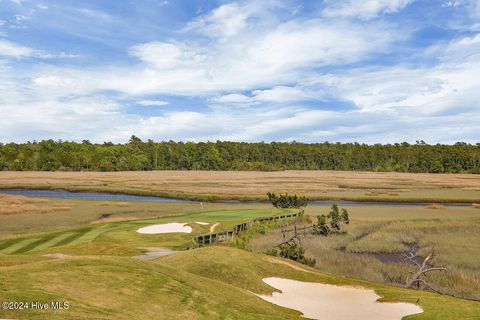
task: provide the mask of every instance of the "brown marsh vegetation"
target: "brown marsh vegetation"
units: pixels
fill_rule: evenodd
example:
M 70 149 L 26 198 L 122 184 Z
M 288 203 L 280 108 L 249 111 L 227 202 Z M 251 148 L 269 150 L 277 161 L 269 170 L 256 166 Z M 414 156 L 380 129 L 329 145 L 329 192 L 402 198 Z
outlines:
M 7 215 L 27 213 L 45 213 L 61 211 L 69 211 L 73 208 L 67 203 L 62 204 L 60 203 L 50 203 L 48 199 L 31 198 L 17 195 L 12 195 L 0 194 L 0 215 Z
M 430 202 L 434 203 L 451 202 L 480 202 L 480 179 L 478 175 L 468 174 L 427 174 L 335 171 L 284 171 L 274 172 L 230 171 L 156 171 L 140 172 L 0 172 L 0 188 L 23 188 L 62 189 L 74 191 L 90 191 L 162 196 L 203 200 L 212 200 L 233 199 L 242 200 L 265 199 L 265 194 L 269 191 L 279 193 L 289 192 L 307 196 L 313 200 L 397 201 L 402 202 Z

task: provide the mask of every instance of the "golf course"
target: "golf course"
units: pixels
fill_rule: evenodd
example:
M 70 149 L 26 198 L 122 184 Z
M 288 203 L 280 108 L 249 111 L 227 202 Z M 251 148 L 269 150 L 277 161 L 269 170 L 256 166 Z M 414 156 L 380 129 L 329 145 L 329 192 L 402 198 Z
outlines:
M 325 237 L 306 232 L 300 236 L 306 255 L 316 260 L 313 267 L 266 252 L 282 240 L 282 229 L 305 226 L 330 209 L 326 205 L 307 205 L 301 217 L 259 222 L 263 218 L 284 216 L 299 210 L 275 208 L 264 198 L 262 202 L 199 202 L 193 201 L 169 202 L 78 199 L 73 192 L 69 198 L 35 197 L 4 193 L 0 189 L 0 301 L 17 302 L 0 309 L 0 318 L 15 319 L 297 319 L 303 316 L 319 319 L 477 319 L 480 313 L 480 248 L 478 238 L 480 227 L 480 210 L 476 204 L 466 203 L 461 205 L 435 204 L 396 205 L 363 203 L 347 206 L 351 221 L 342 232 Z M 417 256 L 425 258 L 434 246 L 436 255 L 434 263 L 447 267 L 446 271 L 428 275 L 428 282 L 441 293 L 425 289 L 405 288 L 405 283 L 416 266 L 392 259 L 401 256 L 414 245 Z M 231 239 L 201 246 L 193 240 L 196 236 L 227 232 L 242 222 L 252 224 L 249 229 L 235 234 Z M 0 185 L 25 189 L 31 188 L 27 174 L 35 177 L 38 173 L 18 173 L 23 179 L 11 179 L 15 172 L 0 173 Z M 68 173 L 69 180 L 55 175 L 56 183 L 50 185 L 49 190 L 78 188 L 74 173 Z M 98 191 L 98 181 L 93 179 L 90 185 L 84 180 L 82 191 Z M 122 180 L 129 174 L 109 173 L 111 179 Z M 456 188 L 472 188 L 469 175 L 465 175 L 466 184 Z M 66 303 L 66 308 L 53 307 L 55 302 Z M 360 300 L 365 307 L 352 308 Z M 38 308 L 47 303 L 49 308 Z M 158 178 L 163 172 L 154 172 Z M 77 173 L 83 179 L 85 173 Z

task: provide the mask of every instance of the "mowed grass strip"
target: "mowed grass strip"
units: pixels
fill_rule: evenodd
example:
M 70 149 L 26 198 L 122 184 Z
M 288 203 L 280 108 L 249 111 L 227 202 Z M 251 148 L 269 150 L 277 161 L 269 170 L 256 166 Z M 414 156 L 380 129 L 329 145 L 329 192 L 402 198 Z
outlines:
M 30 242 L 28 245 L 24 246 L 13 252 L 12 253 L 12 254 L 16 254 L 25 253 L 30 251 L 34 249 L 38 246 L 48 241 L 49 239 L 47 236 L 46 238 L 42 238 L 37 240 L 38 241 Z
M 65 232 L 55 237 L 47 239 L 49 241 L 46 241 L 39 245 L 35 248 L 36 251 L 45 249 L 57 246 L 60 242 L 74 234 L 73 232 Z
M 116 228 L 118 226 L 114 225 L 110 225 L 106 224 L 108 225 L 104 225 L 92 228 L 88 231 L 82 234 L 81 236 L 74 239 L 70 242 L 70 244 L 74 244 L 82 242 L 87 242 L 95 240 L 100 234 L 111 230 Z
M 6 240 L 0 243 L 0 253 L 7 254 L 20 254 L 34 251 L 38 251 L 59 246 L 94 241 L 98 236 L 104 232 L 109 231 L 118 227 L 117 225 L 100 225 L 102 226 L 85 228 L 78 230 L 61 233 L 56 233 L 39 238 L 40 237 L 30 238 L 23 238 Z
M 12 245 L 0 251 L 0 253 L 9 254 L 11 254 L 29 245 L 30 244 L 39 240 L 38 238 L 27 238 L 15 243 Z
M 48 249 L 47 248 L 79 243 L 82 242 L 87 242 L 95 240 L 96 237 L 102 233 L 110 230 L 115 228 L 117 226 L 104 225 L 96 227 L 90 227 L 64 233 L 58 236 L 53 238 L 49 237 L 40 242 L 37 243 L 38 247 L 33 247 L 29 250 L 35 249 L 36 250 Z
M 7 248 L 13 245 L 18 242 L 22 241 L 24 239 L 20 238 L 15 238 L 17 239 L 12 239 L 4 240 L 0 242 L 0 252 L 2 252 L 2 250 Z

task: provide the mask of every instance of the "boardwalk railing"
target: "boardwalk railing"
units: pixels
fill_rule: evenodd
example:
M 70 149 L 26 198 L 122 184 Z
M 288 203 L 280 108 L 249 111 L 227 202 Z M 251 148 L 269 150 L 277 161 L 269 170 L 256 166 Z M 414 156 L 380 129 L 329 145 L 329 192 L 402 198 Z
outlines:
M 223 242 L 233 238 L 235 234 L 248 229 L 254 224 L 258 222 L 262 223 L 263 222 L 295 218 L 302 216 L 304 214 L 304 210 L 298 211 L 300 212 L 278 215 L 274 216 L 255 219 L 244 223 L 238 224 L 234 226 L 232 231 L 226 231 L 215 233 L 211 233 L 209 234 L 196 236 L 193 240 L 200 245 L 212 244 L 218 242 Z

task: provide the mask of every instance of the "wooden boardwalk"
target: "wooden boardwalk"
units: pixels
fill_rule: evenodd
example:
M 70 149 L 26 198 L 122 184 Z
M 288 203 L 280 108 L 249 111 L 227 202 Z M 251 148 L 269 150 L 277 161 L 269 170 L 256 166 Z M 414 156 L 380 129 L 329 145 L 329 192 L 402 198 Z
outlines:
M 205 245 L 212 244 L 218 242 L 223 242 L 234 238 L 237 233 L 244 231 L 250 228 L 253 224 L 278 220 L 290 219 L 299 217 L 304 214 L 304 209 L 296 213 L 291 213 L 261 218 L 256 219 L 239 224 L 235 225 L 231 231 L 226 231 L 196 236 L 194 239 L 197 244 L 201 245 Z

